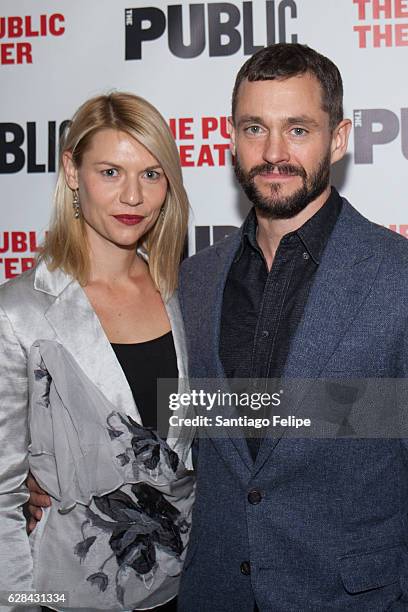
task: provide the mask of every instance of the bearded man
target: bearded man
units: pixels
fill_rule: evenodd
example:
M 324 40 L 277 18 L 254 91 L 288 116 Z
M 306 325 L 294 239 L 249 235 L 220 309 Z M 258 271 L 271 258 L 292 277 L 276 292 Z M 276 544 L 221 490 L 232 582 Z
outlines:
M 179 291 L 188 340 L 190 374 L 193 378 L 337 380 L 344 383 L 334 390 L 340 406 L 353 403 L 343 379 L 405 378 L 407 374 L 408 241 L 364 219 L 330 184 L 330 167 L 345 155 L 352 122 L 343 118 L 342 79 L 335 64 L 309 47 L 297 44 L 275 44 L 256 52 L 239 71 L 234 88 L 230 125 L 236 177 L 253 206 L 240 231 L 186 261 L 182 267 Z M 408 458 L 405 440 L 377 437 L 307 438 L 271 434 L 251 437 L 246 430 L 240 435 L 213 436 L 207 432 L 200 437 L 197 464 L 197 494 L 192 529 L 178 607 L 183 612 L 286 612 L 408 610 L 407 556 L 408 524 Z

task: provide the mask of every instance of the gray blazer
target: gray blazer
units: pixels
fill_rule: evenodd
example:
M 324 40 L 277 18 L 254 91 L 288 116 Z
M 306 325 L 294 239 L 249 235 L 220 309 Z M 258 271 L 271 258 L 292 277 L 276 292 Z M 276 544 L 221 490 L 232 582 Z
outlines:
M 197 495 L 193 515 L 193 527 L 179 594 L 181 612 L 217 610 L 221 612 L 253 612 L 255 598 L 261 612 L 371 611 L 408 610 L 408 457 L 405 439 L 290 439 L 278 436 L 264 439 L 254 464 L 244 437 L 200 438 L 197 467 Z M 292 341 L 285 369 L 286 377 L 315 380 L 321 378 L 395 378 L 408 376 L 408 240 L 367 221 L 346 200 L 318 267 L 301 323 Z M 227 275 L 241 239 L 238 233 L 186 260 L 182 267 L 179 294 L 187 332 L 190 378 L 223 377 L 223 370 L 219 355 L 220 324 L 223 293 Z M 248 495 L 253 488 L 257 495 Z
M 176 593 L 189 527 L 189 518 L 193 497 L 190 456 L 191 432 L 170 429 L 166 445 L 158 445 L 144 430 L 128 383 L 97 317 L 80 285 L 60 270 L 51 273 L 42 261 L 35 269 L 0 287 L 0 464 L 0 590 L 17 591 L 35 589 L 45 592 L 66 591 L 69 595 L 69 606 L 50 604 L 57 609 L 82 610 L 148 608 L 168 600 Z M 28 497 L 25 484 L 29 463 L 37 478 L 55 499 L 32 535 L 27 538 L 22 506 Z M 166 304 L 174 339 L 180 380 L 188 377 L 184 333 L 177 297 L 173 296 Z M 161 461 L 165 456 L 174 469 L 168 471 L 157 469 L 145 449 L 154 445 Z M 178 541 L 166 540 L 174 530 L 169 523 L 177 523 Z M 114 449 L 106 454 L 101 439 Z M 135 498 L 139 495 L 136 509 L 128 501 Z M 101 567 L 113 549 L 116 554 Z M 141 559 L 148 559 L 148 564 L 142 567 Z M 131 519 L 132 511 L 141 520 Z M 99 497 L 96 507 L 93 495 Z

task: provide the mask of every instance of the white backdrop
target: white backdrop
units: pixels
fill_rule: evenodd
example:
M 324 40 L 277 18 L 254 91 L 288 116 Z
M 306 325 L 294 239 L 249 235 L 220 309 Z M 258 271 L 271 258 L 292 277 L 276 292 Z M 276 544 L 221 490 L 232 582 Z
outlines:
M 334 170 L 334 182 L 361 212 L 375 221 L 408 236 L 408 220 L 405 182 L 408 154 L 408 104 L 406 67 L 408 56 L 408 0 L 278 0 L 183 2 L 176 4 L 153 0 L 28 0 L 0 0 L 0 75 L 1 97 L 0 142 L 1 205 L 0 214 L 0 281 L 14 276 L 31 265 L 48 220 L 55 177 L 56 144 L 59 127 L 87 97 L 114 89 L 130 91 L 149 99 L 171 123 L 180 148 L 184 177 L 192 208 L 189 247 L 190 254 L 228 232 L 230 226 L 239 226 L 249 206 L 235 185 L 225 129 L 235 74 L 254 48 L 282 40 L 306 43 L 327 55 L 339 66 L 345 84 L 345 114 L 355 120 L 348 157 Z

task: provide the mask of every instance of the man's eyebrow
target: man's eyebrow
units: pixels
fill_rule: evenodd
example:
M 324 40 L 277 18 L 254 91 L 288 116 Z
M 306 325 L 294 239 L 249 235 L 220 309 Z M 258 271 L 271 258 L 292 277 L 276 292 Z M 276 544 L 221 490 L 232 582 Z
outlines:
M 263 124 L 264 123 L 263 119 L 259 116 L 251 115 L 244 115 L 239 118 L 238 124 L 237 122 L 238 127 L 242 126 L 244 124 L 248 123 L 252 123 Z
M 320 127 L 320 125 L 317 121 L 310 117 L 306 115 L 298 115 L 300 116 L 289 117 L 285 120 L 285 124 L 288 126 L 299 124 L 306 125 L 310 127 L 316 127 L 314 128 Z
M 297 124 L 300 124 L 316 128 L 320 127 L 319 123 L 308 115 L 297 115 L 299 116 L 288 117 L 284 119 L 283 123 L 285 126 L 289 126 Z M 240 128 L 243 124 L 254 123 L 264 125 L 264 120 L 262 117 L 254 115 L 244 115 L 239 118 L 239 120 L 237 124 Z

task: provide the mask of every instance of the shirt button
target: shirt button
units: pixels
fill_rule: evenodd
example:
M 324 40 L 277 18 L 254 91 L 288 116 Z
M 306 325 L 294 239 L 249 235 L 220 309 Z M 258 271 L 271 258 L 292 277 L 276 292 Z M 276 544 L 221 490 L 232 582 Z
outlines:
M 303 252 L 303 258 L 304 260 L 308 260 L 309 258 L 309 254 L 307 252 Z
M 242 574 L 247 576 L 250 575 L 251 571 L 250 562 L 248 561 L 243 561 L 240 566 L 240 570 Z
M 255 505 L 259 504 L 262 500 L 262 492 L 258 489 L 252 489 L 248 494 L 248 500 L 250 504 Z
M 265 330 L 263 330 L 261 334 L 261 335 L 263 338 L 267 338 L 269 335 L 269 331 Z

